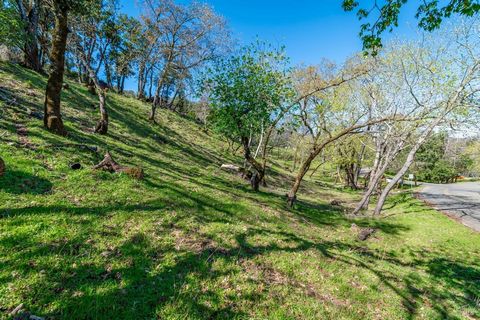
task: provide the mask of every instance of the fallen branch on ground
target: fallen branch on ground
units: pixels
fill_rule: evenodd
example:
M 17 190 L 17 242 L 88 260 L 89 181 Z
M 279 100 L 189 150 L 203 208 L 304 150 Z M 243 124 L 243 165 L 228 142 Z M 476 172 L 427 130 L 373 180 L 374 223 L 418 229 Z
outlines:
M 103 160 L 92 168 L 96 170 L 101 169 L 114 173 L 124 173 L 134 178 L 141 180 L 144 176 L 143 169 L 138 167 L 127 167 L 120 165 L 112 158 L 111 154 L 107 151 Z
M 355 232 L 358 232 L 357 238 L 359 239 L 357 240 L 363 241 L 367 240 L 370 236 L 374 234 L 377 230 L 376 228 L 362 228 L 358 227 L 354 222 L 351 227 L 351 230 Z
M 241 167 L 231 164 L 222 164 L 221 167 L 222 170 L 233 173 L 237 174 L 243 178 L 248 180 L 251 179 L 252 175 L 252 172 L 249 170 L 243 167 Z

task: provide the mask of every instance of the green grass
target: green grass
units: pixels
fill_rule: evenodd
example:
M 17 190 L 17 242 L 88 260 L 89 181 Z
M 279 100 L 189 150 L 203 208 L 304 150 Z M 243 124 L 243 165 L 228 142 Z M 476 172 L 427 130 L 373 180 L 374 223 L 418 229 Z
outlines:
M 8 319 L 11 310 L 22 302 L 28 312 L 50 319 L 474 319 L 480 318 L 480 235 L 425 206 L 405 191 L 392 198 L 383 217 L 379 219 L 348 219 L 341 209 L 328 205 L 333 198 L 351 202 L 359 197 L 359 193 L 330 187 L 314 179 L 306 181 L 296 210 L 286 210 L 284 197 L 292 175 L 275 165 L 270 172 L 269 188 L 254 194 L 241 179 L 219 170 L 220 164 L 227 162 L 241 163 L 241 159 L 228 154 L 226 145 L 213 135 L 203 131 L 193 121 L 161 109 L 158 126 L 147 122 L 148 105 L 114 94 L 107 95 L 112 127 L 107 136 L 93 135 L 91 131 L 98 117 L 95 97 L 89 95 L 86 89 L 72 82 L 63 97 L 64 120 L 71 135 L 65 138 L 55 136 L 42 129 L 42 121 L 28 116 L 26 108 L 41 112 L 45 78 L 17 66 L 2 64 L 0 68 L 1 90 L 10 102 L 0 101 L 0 154 L 9 169 L 0 180 L 0 319 Z M 99 161 L 107 148 L 121 164 L 144 167 L 146 178 L 140 182 L 125 175 L 93 171 L 90 167 Z M 375 226 L 380 230 L 366 242 L 358 242 L 350 228 L 353 222 L 360 226 Z M 28 129 L 27 141 L 16 134 L 18 123 Z M 81 162 L 84 169 L 75 171 L 68 168 L 72 162 Z M 99 147 L 100 153 L 82 148 L 78 144 Z

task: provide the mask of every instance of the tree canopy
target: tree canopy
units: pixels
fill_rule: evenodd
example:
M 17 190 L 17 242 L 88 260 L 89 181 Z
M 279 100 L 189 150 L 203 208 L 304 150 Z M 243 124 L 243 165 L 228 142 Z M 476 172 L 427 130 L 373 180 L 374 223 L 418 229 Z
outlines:
M 365 50 L 373 50 L 375 53 L 382 45 L 382 34 L 387 31 L 391 32 L 398 24 L 399 16 L 408 0 L 389 0 L 384 2 L 372 1 L 342 0 L 342 6 L 345 11 L 356 11 L 357 17 L 364 22 L 361 26 L 360 36 Z M 416 11 L 415 17 L 418 19 L 418 27 L 429 32 L 439 28 L 444 19 L 448 18 L 455 14 L 471 17 L 480 11 L 480 2 L 477 0 L 450 0 L 446 1 L 430 0 L 421 1 Z

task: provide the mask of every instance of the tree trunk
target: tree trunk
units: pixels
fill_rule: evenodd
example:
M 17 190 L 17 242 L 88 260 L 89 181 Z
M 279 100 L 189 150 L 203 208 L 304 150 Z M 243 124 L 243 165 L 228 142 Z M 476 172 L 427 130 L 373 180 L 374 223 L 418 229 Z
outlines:
M 300 187 L 302 181 L 305 175 L 308 171 L 312 162 L 318 154 L 317 152 L 313 151 L 312 151 L 305 161 L 302 164 L 296 177 L 293 185 L 291 189 L 287 195 L 287 205 L 291 208 L 293 207 L 296 200 L 296 195 Z
M 105 91 L 100 88 L 100 86 L 97 86 L 97 90 L 99 98 L 99 109 L 101 117 L 95 128 L 95 133 L 103 134 L 107 134 L 109 121 L 106 106 L 105 99 L 106 101 Z
M 148 119 L 155 123 L 156 111 L 158 107 L 161 103 L 161 91 L 163 87 L 163 82 L 161 81 L 159 81 L 157 86 L 152 104 L 150 115 Z
M 119 93 L 123 94 L 124 92 L 125 78 L 127 77 L 124 75 L 122 75 L 121 80 L 121 84 Z
M 364 144 L 362 144 L 361 150 L 359 154 L 358 155 L 357 162 L 354 166 L 354 183 L 357 187 L 358 189 L 359 180 L 362 167 L 366 151 L 366 145 Z
M 379 215 L 385 203 L 386 199 L 391 191 L 400 180 L 405 174 L 408 170 L 414 161 L 417 152 L 430 135 L 433 130 L 444 117 L 439 117 L 424 131 L 417 141 L 408 154 L 405 162 L 401 169 L 397 173 L 387 185 L 383 190 L 379 198 L 373 214 L 375 215 Z
M 381 182 L 384 175 L 387 169 L 390 164 L 398 155 L 402 150 L 411 133 L 409 133 L 398 143 L 393 142 L 391 148 L 384 148 L 384 144 L 381 140 L 377 140 L 376 145 L 376 154 L 374 164 L 370 177 L 368 187 L 361 200 L 356 207 L 352 213 L 357 214 L 362 210 L 368 209 L 368 208 L 372 194 L 376 191 L 377 188 L 381 187 Z
M 85 69 L 87 70 L 89 78 L 89 83 L 93 84 L 94 89 L 98 95 L 99 103 L 100 119 L 95 127 L 94 132 L 101 134 L 107 134 L 109 121 L 108 117 L 108 113 L 106 107 L 106 95 L 105 91 L 100 84 L 96 71 L 92 69 L 88 62 L 83 48 L 80 43 L 78 36 L 74 32 L 74 38 L 76 41 L 77 50 L 82 63 Z
M 26 38 L 24 46 L 24 65 L 29 68 L 38 72 L 42 70 L 42 67 L 40 51 L 38 40 L 39 7 L 39 0 L 31 2 L 31 8 L 27 14 L 27 8 L 25 8 L 23 0 L 16 0 L 17 4 L 20 15 L 24 23 L 25 27 Z
M 364 194 L 361 200 L 357 205 L 352 213 L 353 214 L 357 214 L 362 210 L 368 209 L 368 208 L 372 194 L 374 193 L 386 170 L 388 165 L 388 161 L 384 163 L 386 164 L 377 170 L 372 174 L 368 188 Z
M 383 118 L 369 121 L 363 124 L 356 124 L 342 130 L 335 135 L 331 136 L 324 140 L 320 143 L 316 143 L 306 160 L 302 164 L 296 178 L 294 183 L 291 189 L 287 195 L 288 201 L 288 206 L 293 207 L 299 187 L 305 175 L 308 171 L 312 162 L 323 150 L 327 146 L 337 140 L 347 135 L 352 134 L 356 130 L 379 123 L 384 122 L 392 119 L 388 117 L 387 118 Z
M 382 153 L 382 148 L 383 148 L 382 144 L 381 144 L 377 142 L 375 157 L 374 162 L 372 168 L 367 186 L 368 187 L 372 184 L 377 170 L 378 170 L 380 162 L 380 158 Z
M 290 171 L 295 171 L 297 166 L 298 153 L 299 145 L 297 142 L 295 149 L 294 157 L 293 162 L 292 170 Z
M 76 53 L 75 62 L 75 64 L 77 68 L 77 79 L 78 83 L 82 83 L 83 81 L 83 72 L 82 74 L 83 68 L 80 59 Z
M 156 115 L 156 110 L 159 103 L 159 99 L 156 95 L 152 103 L 151 111 L 149 116 L 149 120 L 153 122 L 154 123 L 156 123 L 156 119 L 155 121 Z
M 146 99 L 145 98 L 145 85 L 146 75 L 145 73 L 146 65 L 145 61 L 142 60 L 140 63 L 139 67 L 138 76 L 137 97 L 137 99 L 142 100 Z
M 109 87 L 111 88 L 113 87 L 112 72 L 109 59 L 107 58 L 106 58 L 104 63 L 105 65 L 105 71 L 106 81 Z
M 149 97 L 151 100 L 152 96 L 153 84 L 154 77 L 154 73 L 152 68 L 150 68 L 150 73 L 149 90 Z
M 0 177 L 3 176 L 6 170 L 5 163 L 1 157 L 0 159 Z
M 93 83 L 94 89 L 98 95 L 99 101 L 100 120 L 97 123 L 94 130 L 95 133 L 103 134 L 107 134 L 109 121 L 108 117 L 108 113 L 106 107 L 106 96 L 105 92 L 100 85 L 98 78 L 95 73 L 87 63 L 84 59 L 83 61 L 84 65 L 88 72 L 90 78 L 90 82 Z
M 51 72 L 48 79 L 46 89 L 46 94 L 44 106 L 44 126 L 49 130 L 60 135 L 67 135 L 66 131 L 64 127 L 60 112 L 61 93 L 63 82 L 65 59 L 65 52 L 68 33 L 68 17 L 67 19 L 68 9 L 64 5 L 54 2 L 55 26 L 52 39 L 52 46 L 50 58 L 51 62 Z
M 255 171 L 252 176 L 250 181 L 251 183 L 252 188 L 255 192 L 259 190 L 259 186 L 263 179 L 264 179 L 265 171 L 263 167 L 260 163 L 256 161 L 254 157 L 252 156 L 250 146 L 250 139 L 247 137 L 242 137 L 242 139 L 241 139 L 244 151 L 244 157 L 247 162 L 253 167 Z
M 96 91 L 96 87 L 92 79 L 91 78 L 87 81 L 87 85 L 88 91 L 91 95 L 96 95 L 97 93 Z M 88 73 L 88 70 L 87 71 Z
M 159 76 L 156 90 L 149 119 L 150 120 L 155 123 L 156 110 L 158 107 L 163 101 L 161 101 L 162 99 L 164 87 L 167 77 L 167 73 L 169 72 L 170 64 L 173 58 L 173 53 L 170 51 L 164 67 L 160 76 Z M 153 69 L 152 72 L 153 74 Z

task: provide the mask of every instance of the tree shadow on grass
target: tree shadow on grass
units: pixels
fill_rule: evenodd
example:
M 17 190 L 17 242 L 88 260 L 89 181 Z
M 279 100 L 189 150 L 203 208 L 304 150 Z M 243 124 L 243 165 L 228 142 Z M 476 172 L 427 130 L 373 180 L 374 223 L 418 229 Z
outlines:
M 7 168 L 7 169 L 4 175 L 0 177 L 0 191 L 18 195 L 21 194 L 27 194 L 40 195 L 45 194 L 50 192 L 52 188 L 52 183 L 48 180 L 44 178 L 30 174 L 26 172 L 15 170 L 11 170 Z
M 256 258 L 273 253 L 295 254 L 315 250 L 322 256 L 338 263 L 357 267 L 375 276 L 382 284 L 399 297 L 408 319 L 414 319 L 425 298 L 434 302 L 433 308 L 441 318 L 457 319 L 450 312 L 451 304 L 474 306 L 474 297 L 480 288 L 476 281 L 480 276 L 479 265 L 468 265 L 456 260 L 436 257 L 437 253 L 414 252 L 419 258 L 411 265 L 392 255 L 385 259 L 385 253 L 356 244 L 342 241 L 311 241 L 291 232 L 253 227 L 234 236 L 234 243 L 228 246 L 220 245 L 212 239 L 175 225 L 174 229 L 160 229 L 157 237 L 168 238 L 175 234 L 174 241 L 160 247 L 151 238 L 139 233 L 133 234 L 99 255 L 95 243 L 84 238 L 65 240 L 61 243 L 53 242 L 42 246 L 42 251 L 29 250 L 31 261 L 38 254 L 50 254 L 72 262 L 63 266 L 50 266 L 44 275 L 44 280 L 31 288 L 32 292 L 51 291 L 50 295 L 36 295 L 35 306 L 48 305 L 54 301 L 59 302 L 48 316 L 81 319 L 91 318 L 94 314 L 98 319 L 141 319 L 158 317 L 165 311 L 191 319 L 217 319 L 248 318 L 246 306 L 254 307 L 260 304 L 265 304 L 277 286 L 287 287 L 291 294 L 306 294 L 299 291 L 305 284 L 298 286 L 298 280 L 292 278 L 284 284 L 270 283 L 267 272 L 280 273 L 275 267 L 259 266 L 260 275 L 246 281 L 251 288 L 262 287 L 266 290 L 231 291 L 235 284 L 225 280 L 231 276 L 250 272 L 242 266 L 262 263 Z M 416 268 L 425 269 L 432 281 L 424 284 L 416 275 Z M 82 257 L 93 254 L 100 256 L 95 263 L 82 261 Z M 411 273 L 399 274 L 393 270 L 399 266 L 410 269 Z M 262 236 L 273 240 L 267 243 L 256 243 L 254 239 L 258 236 Z M 37 272 L 40 267 L 25 265 L 23 272 Z M 378 264 L 388 263 L 392 271 Z M 217 262 L 227 267 L 218 269 Z M 283 239 L 279 243 L 274 239 Z
M 79 229 L 78 236 L 68 239 L 51 240 L 47 243 L 38 243 L 28 234 L 22 234 L 13 239 L 4 239 L 1 245 L 18 248 L 16 255 L 4 261 L 9 266 L 9 260 L 22 275 L 44 271 L 41 281 L 31 285 L 26 301 L 34 313 L 57 318 L 87 319 L 94 315 L 99 319 L 146 319 L 174 313 L 192 319 L 215 319 L 248 318 L 248 309 L 267 302 L 271 293 L 281 286 L 288 286 L 291 293 L 303 295 L 296 279 L 284 284 L 270 283 L 268 272 L 279 273 L 274 267 L 259 266 L 260 276 L 243 283 L 251 288 L 263 287 L 266 291 L 248 290 L 238 292 L 230 290 L 237 285 L 224 279 L 251 271 L 243 265 L 260 264 L 258 258 L 272 253 L 295 254 L 314 250 L 324 257 L 345 265 L 352 265 L 372 274 L 385 286 L 400 298 L 408 319 L 414 319 L 425 298 L 435 303 L 433 307 L 441 318 L 456 318 L 450 314 L 451 304 L 473 306 L 475 294 L 479 292 L 480 269 L 478 265 L 471 265 L 446 257 L 439 258 L 439 253 L 414 251 L 415 262 L 405 262 L 393 253 L 369 248 L 362 244 L 345 241 L 311 240 L 293 232 L 253 225 L 246 230 L 232 235 L 232 241 L 221 242 L 197 231 L 186 228 L 182 221 L 194 215 L 200 225 L 230 223 L 238 219 L 234 214 L 248 209 L 238 205 L 232 206 L 212 197 L 187 193 L 177 188 L 178 199 L 183 199 L 175 206 L 185 208 L 188 213 L 177 216 L 173 221 L 156 226 L 155 237 L 144 235 L 141 230 L 125 237 L 120 233 L 99 231 L 94 224 L 85 223 L 74 226 Z M 123 204 L 107 207 L 75 208 L 54 207 L 18 209 L 17 214 L 48 213 L 66 211 L 80 215 L 94 214 L 97 219 L 116 211 L 145 211 L 149 213 L 164 209 L 167 204 L 160 201 L 133 206 Z M 306 207 L 296 211 L 315 226 L 323 226 L 335 213 L 326 211 L 321 219 L 318 206 L 309 203 L 311 211 Z M 113 239 L 110 246 L 105 250 L 89 237 L 96 234 Z M 44 266 L 31 263 L 50 256 L 64 263 Z M 433 280 L 426 284 L 414 277 L 419 267 Z M 397 233 L 393 225 L 383 225 L 385 233 Z M 403 274 L 394 272 L 398 266 L 412 271 Z M 49 314 L 42 313 L 41 306 L 51 305 Z M 171 239 L 160 246 L 153 239 Z M 270 241 L 258 243 L 256 236 Z M 330 224 L 347 223 L 333 219 Z M 8 283 L 11 279 L 2 277 L 1 282 Z M 217 263 L 227 266 L 219 269 Z M 23 245 L 30 249 L 19 250 Z M 88 256 L 98 257 L 91 261 Z

